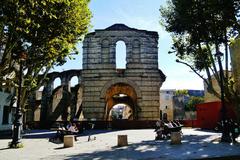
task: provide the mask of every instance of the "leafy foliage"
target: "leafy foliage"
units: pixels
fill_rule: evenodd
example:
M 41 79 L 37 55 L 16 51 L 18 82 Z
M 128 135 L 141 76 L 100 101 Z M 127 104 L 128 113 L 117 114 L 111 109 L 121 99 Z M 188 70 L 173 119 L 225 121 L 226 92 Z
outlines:
M 203 97 L 191 96 L 190 96 L 189 100 L 185 106 L 185 111 L 196 111 L 196 105 L 204 102 L 204 98 Z
M 82 40 L 83 36 L 87 33 L 90 23 L 91 13 L 88 7 L 89 0 L 26 0 L 22 1 L 18 0 L 5 0 L 0 2 L 0 70 L 0 87 L 17 87 L 18 81 L 20 55 L 24 53 L 26 57 L 23 63 L 25 91 L 29 91 L 34 90 L 39 87 L 42 83 L 45 76 L 53 65 L 63 65 L 66 57 L 72 53 L 76 53 L 76 43 Z M 44 76 L 39 76 L 40 73 Z
M 221 81 L 220 76 L 220 71 L 218 71 L 218 67 L 217 60 L 214 55 L 219 52 L 220 46 L 225 52 L 225 61 L 220 62 L 220 65 L 225 62 L 225 68 L 227 71 L 223 76 L 225 94 L 225 98 L 228 103 L 237 102 L 240 97 L 240 95 L 235 92 L 233 84 L 232 78 L 228 73 L 229 57 L 228 53 L 230 40 L 236 38 L 240 30 L 240 1 L 238 0 L 169 0 L 166 7 L 160 7 L 161 18 L 160 23 L 165 27 L 167 31 L 172 33 L 173 42 L 172 51 L 169 53 L 175 53 L 178 59 L 176 61 L 188 66 L 191 70 L 204 80 L 205 83 L 209 92 L 214 94 L 220 98 L 220 94 L 215 89 L 212 83 L 212 78 L 215 78 L 220 86 Z
M 188 90 L 176 90 L 175 95 L 176 96 L 185 95 L 189 95 L 188 92 Z
M 225 41 L 225 36 L 226 28 L 232 29 L 230 33 L 235 34 L 235 31 L 239 29 L 239 25 L 237 21 L 237 17 L 239 17 L 239 9 L 240 4 L 239 0 L 204 0 L 200 1 L 192 0 L 173 0 L 168 2 L 168 7 L 161 7 L 160 11 L 162 15 L 161 24 L 165 26 L 167 31 L 172 32 L 179 35 L 186 35 L 191 36 L 188 42 L 194 43 L 199 41 L 202 42 L 211 42 L 215 43 L 216 42 L 219 44 Z

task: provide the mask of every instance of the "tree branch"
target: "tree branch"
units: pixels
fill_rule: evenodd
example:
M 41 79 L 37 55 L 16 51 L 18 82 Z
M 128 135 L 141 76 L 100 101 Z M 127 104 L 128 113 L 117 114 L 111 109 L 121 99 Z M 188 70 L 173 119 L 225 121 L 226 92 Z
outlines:
M 215 64 L 216 64 L 212 54 L 212 52 L 208 42 L 206 43 L 207 49 L 209 54 L 208 54 L 210 58 L 211 63 L 213 67 L 212 73 L 213 71 L 213 76 L 215 76 L 216 80 L 219 81 L 220 79 L 220 77 L 218 73 L 217 68 Z
M 202 79 L 204 80 L 204 82 L 208 84 L 208 81 L 201 75 L 197 72 L 197 70 L 192 67 L 192 66 L 185 62 L 181 61 L 178 59 L 177 58 L 176 62 L 179 63 L 183 64 L 187 66 L 196 74 Z

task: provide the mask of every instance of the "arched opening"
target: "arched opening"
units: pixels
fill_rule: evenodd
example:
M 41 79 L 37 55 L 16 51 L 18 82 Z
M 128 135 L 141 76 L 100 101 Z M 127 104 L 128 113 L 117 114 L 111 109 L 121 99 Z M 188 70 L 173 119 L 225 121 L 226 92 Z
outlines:
M 116 69 L 126 69 L 126 46 L 124 42 L 122 41 L 118 41 L 116 44 Z
M 61 80 L 58 76 L 58 78 L 55 78 L 53 84 L 53 89 L 58 88 L 56 87 L 61 86 Z
M 78 83 L 78 77 L 77 76 L 73 76 L 70 81 L 70 85 L 71 87 L 75 87 Z
M 120 103 L 121 104 L 117 104 L 113 106 L 109 113 L 109 118 L 107 119 L 114 120 L 123 120 L 121 119 L 125 120 L 127 119 L 128 120 L 132 120 L 133 118 L 133 111 L 131 107 L 126 104 Z
M 110 121 L 116 119 L 126 119 L 130 120 L 137 119 L 136 106 L 137 108 L 137 96 L 135 91 L 133 87 L 127 84 L 123 83 L 119 83 L 112 85 L 107 91 L 105 96 L 106 108 L 106 119 Z

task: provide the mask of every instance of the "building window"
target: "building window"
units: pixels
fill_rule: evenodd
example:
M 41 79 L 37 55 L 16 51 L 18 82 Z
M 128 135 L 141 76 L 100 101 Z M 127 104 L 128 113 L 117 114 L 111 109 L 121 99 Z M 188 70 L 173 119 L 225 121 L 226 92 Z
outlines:
M 165 106 L 165 109 L 169 108 L 167 107 L 169 106 Z
M 116 44 L 116 69 L 126 69 L 126 46 L 124 42 L 122 41 L 118 41 Z
M 57 87 L 61 86 L 61 79 L 58 77 L 54 79 L 53 84 L 53 89 L 57 88 Z
M 8 124 L 9 122 L 9 106 L 4 106 L 3 111 L 3 115 L 2 124 Z

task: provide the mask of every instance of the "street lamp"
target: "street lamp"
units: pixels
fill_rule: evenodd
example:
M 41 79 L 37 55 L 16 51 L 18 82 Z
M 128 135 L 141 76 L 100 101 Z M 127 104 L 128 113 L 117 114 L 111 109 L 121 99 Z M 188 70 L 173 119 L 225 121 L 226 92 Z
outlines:
M 222 55 L 223 57 L 223 53 L 219 51 L 217 51 L 215 55 L 218 61 L 219 66 L 220 78 L 220 82 L 221 98 L 221 110 L 222 126 L 222 133 L 221 142 L 228 142 L 230 141 L 230 137 L 229 130 L 227 125 L 228 125 L 226 121 L 227 120 L 226 115 L 226 110 L 224 94 L 225 94 L 224 91 L 224 74 L 222 65 L 221 60 Z
M 19 58 L 20 63 L 19 64 L 19 79 L 18 88 L 17 105 L 16 109 L 15 118 L 13 124 L 13 129 L 12 142 L 10 143 L 10 147 L 14 148 L 18 147 L 18 146 L 21 142 L 20 143 L 21 135 L 21 129 L 22 121 L 21 102 L 22 83 L 23 62 L 26 58 L 26 54 L 25 52 L 21 52 Z

